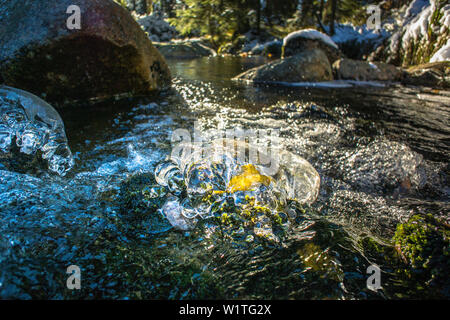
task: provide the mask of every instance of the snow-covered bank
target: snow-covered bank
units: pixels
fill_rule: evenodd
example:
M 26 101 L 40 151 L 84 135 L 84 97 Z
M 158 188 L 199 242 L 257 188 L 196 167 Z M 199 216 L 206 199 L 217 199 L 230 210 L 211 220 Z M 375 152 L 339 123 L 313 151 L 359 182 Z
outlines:
M 164 18 L 157 14 L 151 14 L 153 15 L 141 16 L 137 16 L 136 19 L 137 22 L 148 35 L 150 39 L 154 42 L 165 42 L 170 41 L 173 39 L 179 38 L 179 34 L 177 30 L 167 22 Z
M 414 0 L 406 9 L 399 26 L 389 39 L 386 44 L 374 53 L 371 58 L 377 60 L 383 60 L 387 62 L 405 66 L 414 65 L 436 61 L 444 61 L 450 59 L 448 47 L 448 41 L 450 34 L 450 5 L 447 1 L 441 0 Z
M 346 56 L 353 59 L 363 59 L 378 47 L 391 35 L 387 28 L 382 27 L 379 31 L 367 28 L 367 25 L 355 26 L 349 23 L 344 24 L 335 24 L 335 34 L 331 36 L 331 40 L 336 43 Z M 325 27 L 326 31 L 328 32 L 330 28 Z
M 430 62 L 449 61 L 450 61 L 450 39 L 448 39 L 446 45 L 444 46 L 435 53 L 430 60 Z

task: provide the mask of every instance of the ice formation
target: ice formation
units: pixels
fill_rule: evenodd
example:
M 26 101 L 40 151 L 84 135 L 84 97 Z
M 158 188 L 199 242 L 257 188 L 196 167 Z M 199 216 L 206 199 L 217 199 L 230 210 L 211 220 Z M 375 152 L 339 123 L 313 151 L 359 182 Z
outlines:
M 2 159 L 14 158 L 13 149 L 18 148 L 20 154 L 41 156 L 48 164 L 48 169 L 61 175 L 65 175 L 72 167 L 74 163 L 73 157 L 68 145 L 63 122 L 61 118 L 55 109 L 43 100 L 25 91 L 5 86 L 0 86 L 0 155 Z
M 268 167 L 257 163 L 268 164 L 267 159 L 268 155 L 259 154 L 255 161 L 251 161 L 250 155 L 257 149 L 246 143 L 226 139 L 200 145 L 185 145 L 185 149 L 180 153 L 180 157 L 163 162 L 155 170 L 155 177 L 158 184 L 167 188 L 172 195 L 161 210 L 174 227 L 183 230 L 188 230 L 195 226 L 196 219 L 200 218 L 205 219 L 221 214 L 232 208 L 241 208 L 242 211 L 249 210 L 249 206 L 270 212 L 269 216 L 276 215 L 278 210 L 286 206 L 287 200 L 295 200 L 299 203 L 312 203 L 317 199 L 320 183 L 320 178 L 317 172 L 306 160 L 287 151 L 277 152 L 271 156 L 279 159 L 270 159 L 272 164 L 278 164 L 276 172 L 271 171 Z M 249 154 L 247 159 L 241 155 Z

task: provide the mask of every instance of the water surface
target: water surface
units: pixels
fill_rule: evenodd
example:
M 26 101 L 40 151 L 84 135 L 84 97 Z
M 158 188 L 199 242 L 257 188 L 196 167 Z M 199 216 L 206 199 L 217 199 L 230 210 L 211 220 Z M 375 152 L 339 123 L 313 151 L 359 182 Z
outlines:
M 250 85 L 230 80 L 242 71 L 264 62 L 263 58 L 216 57 L 169 62 L 174 76 L 173 89 L 155 96 L 107 102 L 91 107 L 61 110 L 70 147 L 75 157 L 75 166 L 67 176 L 59 177 L 47 172 L 31 175 L 2 170 L 0 189 L 0 296 L 4 298 L 113 298 L 128 299 L 143 298 L 184 299 L 188 298 L 313 299 L 366 299 L 420 297 L 420 292 L 399 282 L 391 267 L 383 265 L 368 254 L 361 245 L 361 239 L 369 236 L 381 243 L 387 243 L 395 231 L 396 225 L 416 213 L 429 213 L 449 221 L 449 144 L 450 92 L 394 85 L 389 87 L 313 88 L 276 85 Z M 195 122 L 206 132 L 215 132 L 219 128 L 276 129 L 280 131 L 281 147 L 308 160 L 321 175 L 321 187 L 318 200 L 300 216 L 282 246 L 256 243 L 243 246 L 206 232 L 201 226 L 190 233 L 175 230 L 166 222 L 152 216 L 141 218 L 131 216 L 119 208 L 118 193 L 125 179 L 140 173 L 150 173 L 171 152 L 170 133 L 179 128 L 192 129 Z M 383 274 L 383 289 L 373 292 L 366 287 L 367 267 L 374 263 L 380 264 Z M 66 268 L 74 263 L 82 269 L 82 289 L 74 292 L 66 288 Z

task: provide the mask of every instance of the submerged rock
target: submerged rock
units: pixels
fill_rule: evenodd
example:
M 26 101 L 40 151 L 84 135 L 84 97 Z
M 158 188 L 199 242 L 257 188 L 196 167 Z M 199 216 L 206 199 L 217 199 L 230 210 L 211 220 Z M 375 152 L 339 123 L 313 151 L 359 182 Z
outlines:
M 380 62 L 370 62 L 347 59 L 340 59 L 333 63 L 333 70 L 337 79 L 365 81 L 398 81 L 402 79 L 402 71 L 398 68 L 392 65 Z
M 80 15 L 81 19 L 80 29 L 69 29 L 67 20 L 72 14 L 65 13 L 73 2 L 69 0 L 53 1 L 48 0 L 36 1 L 8 1 L 0 6 L 0 18 L 3 26 L 0 31 L 0 74 L 6 84 L 24 89 L 42 97 L 58 106 L 74 101 L 107 98 L 118 95 L 144 94 L 170 85 L 170 73 L 168 67 L 160 53 L 154 48 L 145 33 L 126 10 L 112 1 L 88 0 L 80 0 L 76 4 L 81 10 Z
M 337 60 L 343 56 L 338 47 L 331 38 L 324 34 L 316 30 L 310 29 L 306 29 L 293 32 L 284 38 L 283 43 L 282 54 L 282 58 L 285 58 L 314 49 L 319 49 L 323 51 L 326 55 L 331 65 Z
M 271 62 L 262 66 L 251 69 L 235 77 L 234 80 L 249 80 L 255 82 L 312 82 L 333 80 L 333 76 L 329 60 L 323 51 L 319 49 L 314 49 L 310 50 L 307 50 L 291 57 Z
M 159 210 L 166 200 L 166 196 L 167 192 L 165 188 L 157 185 L 153 173 L 143 173 L 131 177 L 121 184 L 117 202 L 123 219 L 127 222 L 135 229 L 144 228 L 146 233 L 153 234 L 157 234 L 168 230 L 172 227 Z
M 17 89 L 0 85 L 0 162 L 13 171 L 26 172 L 31 170 L 35 170 L 34 166 L 39 164 L 40 161 L 46 162 L 48 169 L 61 175 L 65 175 L 67 171 L 71 169 L 74 163 L 73 157 L 68 145 L 63 122 L 59 115 L 54 108 L 41 99 L 27 92 Z
M 408 279 L 423 285 L 418 285 L 419 291 L 430 291 L 429 296 L 433 293 L 439 296 L 443 293 L 444 295 L 449 296 L 450 281 L 448 280 L 448 276 L 450 269 L 450 230 L 449 226 L 436 219 L 430 214 L 424 216 L 418 215 L 411 217 L 407 223 L 399 224 L 393 239 L 396 249 L 406 265 L 403 269 L 396 270 Z

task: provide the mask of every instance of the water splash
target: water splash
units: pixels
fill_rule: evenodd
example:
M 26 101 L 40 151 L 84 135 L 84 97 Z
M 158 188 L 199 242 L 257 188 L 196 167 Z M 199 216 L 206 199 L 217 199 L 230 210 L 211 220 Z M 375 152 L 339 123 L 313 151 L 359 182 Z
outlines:
M 34 156 L 38 156 L 47 161 L 49 170 L 63 176 L 73 167 L 74 161 L 70 149 L 68 145 L 63 122 L 56 110 L 44 101 L 37 97 L 27 92 L 17 89 L 0 85 L 0 157 L 9 161 L 14 161 L 16 157 L 21 154 Z M 14 151 L 18 147 L 18 153 Z

